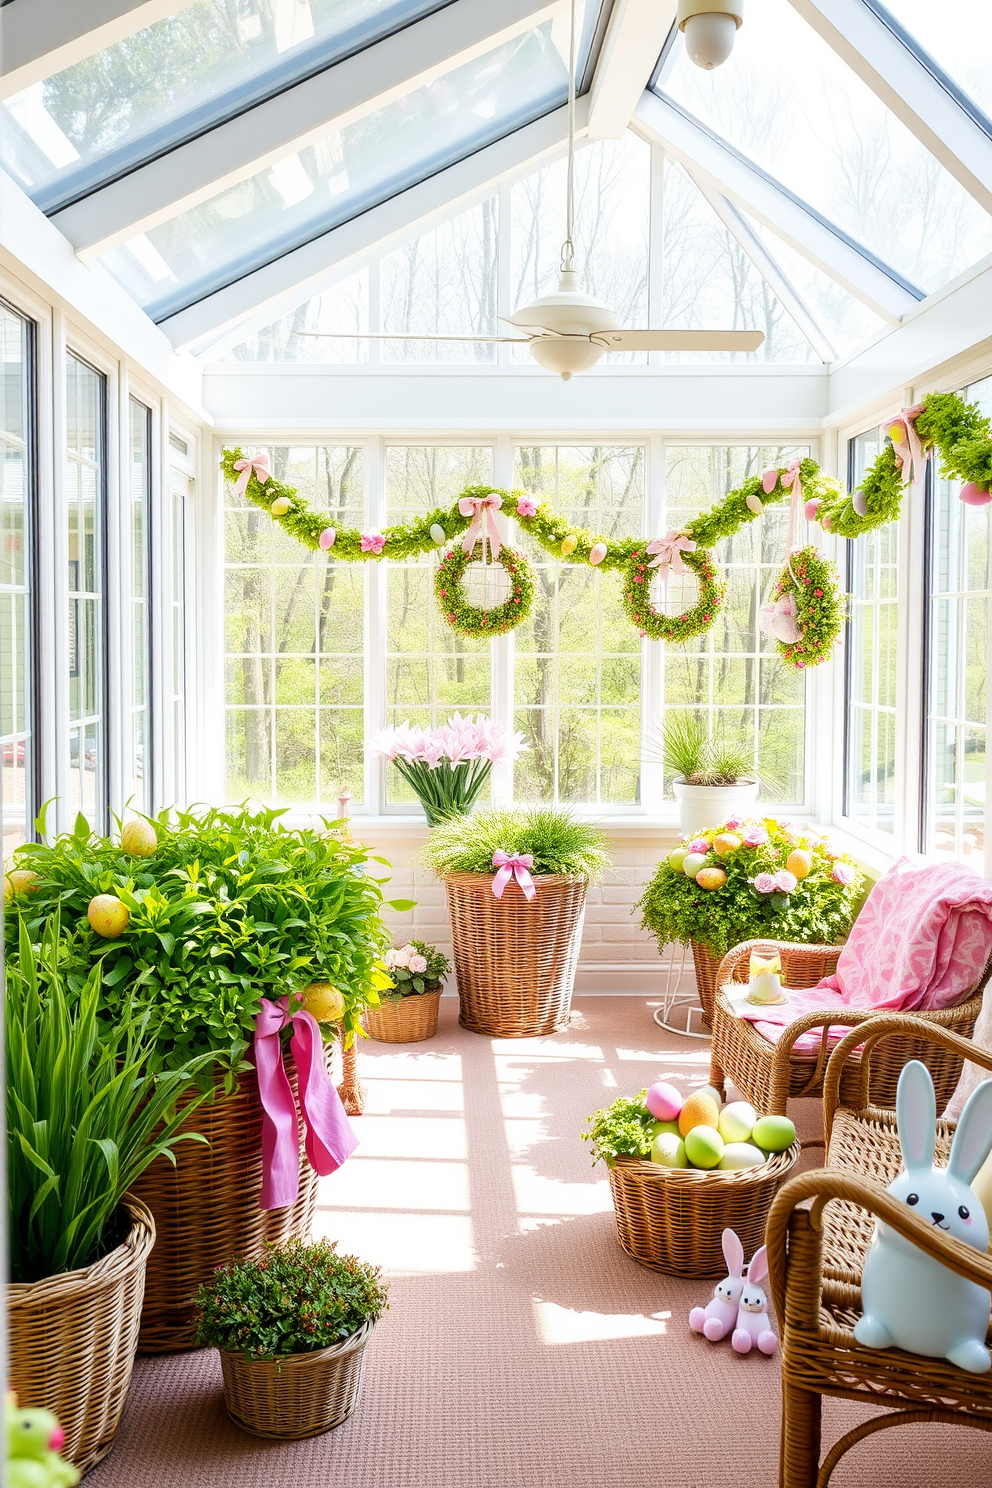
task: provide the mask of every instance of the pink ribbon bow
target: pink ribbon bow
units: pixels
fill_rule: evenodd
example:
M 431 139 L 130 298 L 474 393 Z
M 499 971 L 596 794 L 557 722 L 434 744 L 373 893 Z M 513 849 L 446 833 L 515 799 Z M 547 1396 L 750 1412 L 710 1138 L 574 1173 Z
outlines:
M 793 593 L 787 593 L 777 600 L 769 602 L 762 606 L 759 615 L 759 627 L 766 634 L 787 644 L 792 644 L 800 639 L 800 633 L 795 617 L 795 601 Z
M 233 469 L 241 473 L 235 488 L 235 494 L 240 496 L 245 494 L 252 471 L 259 483 L 264 486 L 271 477 L 271 473 L 268 467 L 268 455 L 263 455 L 252 459 L 243 458 L 234 463 Z
M 477 541 L 481 538 L 483 545 L 483 560 L 485 560 L 487 542 L 491 548 L 494 560 L 498 560 L 501 544 L 499 532 L 495 520 L 495 513 L 501 509 L 502 499 L 498 493 L 493 492 L 484 497 L 461 497 L 458 504 L 460 514 L 472 519 L 463 542 L 463 551 L 470 556 Z
M 511 856 L 501 849 L 493 853 L 492 865 L 498 869 L 492 884 L 492 891 L 494 896 L 501 899 L 505 888 L 511 879 L 515 879 L 527 900 L 533 899 L 536 891 L 529 869 L 533 866 L 533 857 L 530 853 Z
M 656 555 L 648 565 L 648 568 L 659 568 L 662 592 L 667 593 L 669 568 L 676 573 L 684 573 L 686 569 L 681 553 L 696 551 L 697 543 L 682 533 L 671 531 L 663 538 L 657 538 L 647 545 L 647 553 Z
M 305 1149 L 310 1166 L 323 1177 L 339 1168 L 359 1144 L 326 1070 L 319 1027 L 311 1014 L 302 1008 L 290 1014 L 286 995 L 275 1001 L 264 998 L 256 1019 L 254 1058 L 263 1113 L 262 1132 L 263 1175 L 259 1206 L 263 1210 L 292 1206 L 299 1194 L 299 1132 L 297 1107 L 283 1061 L 279 1032 L 292 1020 L 291 1048 L 298 1073 L 299 1105 L 306 1124 Z
M 923 410 L 922 404 L 901 408 L 898 418 L 892 421 L 892 429 L 901 429 L 903 437 L 893 440 L 893 445 L 904 482 L 911 484 L 923 480 L 926 462 L 929 457 L 929 451 L 924 452 L 921 441 L 915 427 L 915 420 Z

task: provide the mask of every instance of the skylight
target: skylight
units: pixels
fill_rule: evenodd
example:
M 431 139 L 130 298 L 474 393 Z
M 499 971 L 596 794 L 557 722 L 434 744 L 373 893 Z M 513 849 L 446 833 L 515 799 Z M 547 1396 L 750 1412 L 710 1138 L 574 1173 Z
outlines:
M 992 115 L 992 8 L 988 0 L 954 0 L 953 4 L 935 4 L 933 0 L 886 0 L 884 8 L 938 64 L 961 90 L 988 115 Z

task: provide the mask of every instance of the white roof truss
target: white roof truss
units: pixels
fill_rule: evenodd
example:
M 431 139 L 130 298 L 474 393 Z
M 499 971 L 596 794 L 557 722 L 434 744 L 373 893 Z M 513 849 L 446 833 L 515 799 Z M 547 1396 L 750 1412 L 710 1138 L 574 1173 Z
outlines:
M 890 18 L 884 20 L 868 0 L 789 0 L 794 8 L 958 182 L 988 211 L 992 213 L 992 125 L 926 53 Z
M 0 99 L 7 98 L 188 6 L 193 0 L 10 0 L 0 8 Z
M 759 220 L 892 325 L 924 297 L 923 292 L 875 257 L 676 104 L 646 91 L 637 105 L 633 125 L 644 138 L 664 146 L 665 151 L 693 171 L 695 181 L 706 180 L 713 189 Z
M 548 19 L 560 5 L 560 0 L 500 0 L 498 31 L 493 29 L 494 13 L 490 0 L 455 0 L 449 5 L 278 94 L 54 213 L 52 219 L 82 257 L 93 257 L 206 200 L 325 135 L 349 125 Z
M 676 18 L 676 0 L 615 0 L 608 27 L 590 91 L 589 139 L 619 139 L 628 127 L 641 94 L 651 78 L 655 63 Z

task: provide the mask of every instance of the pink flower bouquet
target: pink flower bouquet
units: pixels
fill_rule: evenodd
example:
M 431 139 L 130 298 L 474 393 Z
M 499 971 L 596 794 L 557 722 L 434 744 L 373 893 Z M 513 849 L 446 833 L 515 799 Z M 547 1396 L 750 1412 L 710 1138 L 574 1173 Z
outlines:
M 508 736 L 501 727 L 482 715 L 464 718 L 457 712 L 447 723 L 428 730 L 414 728 L 408 723 L 378 732 L 367 745 L 372 755 L 390 761 L 414 790 L 432 826 L 452 815 L 468 814 L 489 778 L 493 764 L 505 760 L 516 760 L 527 746 L 519 733 Z

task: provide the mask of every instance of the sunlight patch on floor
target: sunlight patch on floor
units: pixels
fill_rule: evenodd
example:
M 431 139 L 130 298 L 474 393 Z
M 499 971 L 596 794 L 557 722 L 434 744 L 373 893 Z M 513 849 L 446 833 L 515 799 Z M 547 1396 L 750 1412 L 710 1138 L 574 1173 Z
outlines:
M 545 1345 L 568 1344 L 645 1336 L 658 1336 L 666 1333 L 672 1313 L 666 1312 L 645 1316 L 641 1314 L 606 1314 L 594 1312 L 577 1312 L 549 1302 L 534 1301 L 533 1305 L 538 1336 Z
M 367 1157 L 464 1160 L 467 1154 L 465 1123 L 461 1118 L 450 1116 L 380 1116 L 367 1114 L 354 1124 L 359 1140 L 358 1156 Z
M 515 1197 L 518 1211 L 525 1214 L 574 1216 L 608 1212 L 613 1208 L 608 1181 L 591 1181 L 587 1183 L 572 1183 L 538 1174 L 532 1167 L 515 1165 L 512 1170 Z
M 464 1163 L 362 1157 L 358 1152 L 336 1173 L 321 1181 L 318 1193 L 318 1206 L 325 1209 L 393 1210 L 469 1212 L 470 1206 L 468 1166 Z M 407 1224 L 406 1217 L 396 1223 Z
M 353 1211 L 341 1213 L 318 1207 L 312 1231 L 314 1238 L 328 1237 L 337 1241 L 339 1253 L 359 1255 L 364 1261 L 381 1266 L 388 1275 L 467 1273 L 474 1270 L 477 1264 L 471 1219 L 466 1215 L 441 1215 L 417 1213 L 394 1215 Z

